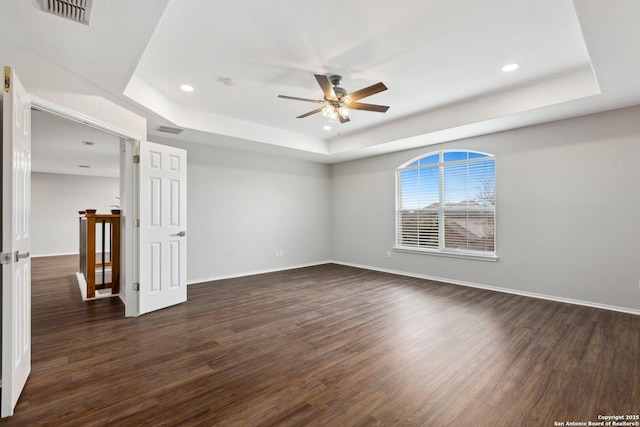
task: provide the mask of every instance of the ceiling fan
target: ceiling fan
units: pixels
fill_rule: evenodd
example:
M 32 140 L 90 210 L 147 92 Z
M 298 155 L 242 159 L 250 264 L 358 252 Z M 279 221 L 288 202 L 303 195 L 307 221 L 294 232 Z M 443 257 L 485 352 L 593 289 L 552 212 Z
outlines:
M 315 77 L 324 93 L 324 100 L 316 100 L 289 96 L 279 95 L 279 98 L 289 99 L 323 104 L 323 106 L 304 114 L 296 117 L 303 118 L 320 112 L 331 121 L 339 120 L 342 124 L 349 121 L 349 110 L 361 110 L 379 112 L 385 113 L 389 107 L 385 106 L 355 102 L 358 100 L 388 89 L 382 82 L 375 84 L 348 94 L 345 89 L 339 87 L 342 77 L 338 75 L 327 76 L 315 74 Z

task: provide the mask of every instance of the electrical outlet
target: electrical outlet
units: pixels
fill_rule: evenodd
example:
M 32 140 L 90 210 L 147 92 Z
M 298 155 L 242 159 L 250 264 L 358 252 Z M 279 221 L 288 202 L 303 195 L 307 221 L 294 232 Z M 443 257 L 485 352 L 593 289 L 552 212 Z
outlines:
M 391 251 L 387 251 L 387 258 L 391 258 L 392 257 L 392 253 Z

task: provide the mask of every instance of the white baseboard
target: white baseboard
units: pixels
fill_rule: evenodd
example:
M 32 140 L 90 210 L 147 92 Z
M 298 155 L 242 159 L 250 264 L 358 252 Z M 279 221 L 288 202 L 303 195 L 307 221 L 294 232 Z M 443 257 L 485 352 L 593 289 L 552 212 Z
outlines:
M 270 273 L 289 270 L 293 269 L 309 267 L 327 264 L 335 262 L 331 261 L 327 261 L 318 262 L 296 265 L 276 268 L 270 269 L 247 272 L 227 275 L 218 276 L 207 278 L 188 280 L 187 283 L 188 285 L 226 279 L 230 279 L 250 276 L 254 275 Z
M 636 315 L 640 315 L 640 310 L 624 307 L 615 306 L 593 302 L 535 293 L 474 283 L 420 274 L 363 265 L 338 261 L 330 261 L 330 263 L 365 269 L 404 276 L 430 280 L 446 283 L 488 290 L 539 299 L 584 306 Z
M 46 257 L 63 256 L 74 255 L 78 255 L 78 253 L 76 252 L 73 252 L 69 253 L 63 253 L 43 254 L 35 254 L 30 257 L 34 258 Z

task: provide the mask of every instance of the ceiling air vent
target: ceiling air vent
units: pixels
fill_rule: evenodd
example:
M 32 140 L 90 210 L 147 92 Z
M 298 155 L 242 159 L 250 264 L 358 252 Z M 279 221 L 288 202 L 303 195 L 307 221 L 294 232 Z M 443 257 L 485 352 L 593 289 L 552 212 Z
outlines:
M 82 24 L 89 25 L 91 11 L 93 0 L 37 0 L 37 4 L 41 10 Z
M 159 126 L 157 129 L 158 132 L 162 132 L 176 135 L 181 133 L 182 131 L 183 133 L 183 129 L 170 127 L 166 126 Z

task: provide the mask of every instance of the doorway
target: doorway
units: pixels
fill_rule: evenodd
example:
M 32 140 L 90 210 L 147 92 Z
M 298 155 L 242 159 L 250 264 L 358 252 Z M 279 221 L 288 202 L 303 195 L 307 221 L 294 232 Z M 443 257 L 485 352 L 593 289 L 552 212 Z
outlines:
M 33 109 L 31 115 L 32 168 L 31 179 L 32 194 L 31 201 L 32 244 L 31 249 L 33 258 L 54 257 L 64 264 L 64 257 L 76 255 L 75 266 L 71 272 L 79 271 L 77 255 L 79 251 L 78 231 L 80 210 L 95 209 L 101 214 L 108 214 L 113 210 L 120 209 L 120 191 L 119 174 L 120 138 L 78 122 Z M 110 228 L 96 232 L 97 259 L 103 262 L 103 272 L 109 274 L 112 251 L 110 245 Z M 99 289 L 97 296 L 111 296 L 110 289 Z M 86 285 L 81 286 L 82 296 L 86 299 Z M 100 283 L 112 282 L 110 275 L 107 281 L 103 279 Z
M 5 91 L 7 95 L 3 96 L 2 121 L 3 144 L 2 157 L 3 218 L 1 231 L 3 249 L 2 256 L 2 417 L 11 416 L 31 370 L 31 271 L 31 109 L 59 116 L 106 132 L 119 137 L 119 171 L 121 263 L 121 286 L 120 299 L 125 303 L 125 316 L 130 317 L 178 304 L 186 301 L 186 150 L 148 142 L 73 111 L 28 94 L 12 69 L 5 66 Z M 145 308 L 141 309 L 140 301 L 145 301 Z M 140 283 L 133 283 L 140 276 Z
M 106 184 L 109 188 L 108 192 L 99 196 L 95 194 L 86 203 L 97 203 L 97 206 L 86 206 L 77 210 L 90 208 L 103 209 L 119 208 L 122 217 L 120 255 L 120 291 L 119 296 L 125 306 L 125 316 L 132 317 L 139 315 L 138 300 L 137 294 L 123 285 L 132 282 L 137 272 L 138 264 L 134 247 L 138 239 L 128 218 L 133 218 L 137 207 L 133 199 L 138 196 L 132 159 L 139 146 L 139 141 L 136 137 L 76 112 L 34 96 L 32 100 L 32 111 L 35 115 L 31 123 L 42 120 L 48 129 L 58 127 L 69 130 L 73 129 L 76 139 L 85 134 L 90 136 L 79 141 L 64 142 L 63 149 L 52 147 L 49 156 L 59 157 L 60 171 L 78 169 L 83 173 L 73 173 L 66 178 L 77 183 L 79 178 L 90 181 L 81 187 L 86 189 L 93 185 Z M 78 211 L 76 212 L 75 223 L 73 233 L 77 236 Z M 87 178 L 96 170 L 101 177 Z M 75 195 L 75 201 L 81 200 L 82 195 Z M 76 239 L 74 252 L 77 253 L 78 243 Z M 60 182 L 65 179 L 57 177 Z M 48 198 L 56 196 L 49 194 Z

